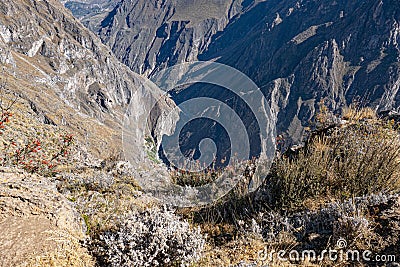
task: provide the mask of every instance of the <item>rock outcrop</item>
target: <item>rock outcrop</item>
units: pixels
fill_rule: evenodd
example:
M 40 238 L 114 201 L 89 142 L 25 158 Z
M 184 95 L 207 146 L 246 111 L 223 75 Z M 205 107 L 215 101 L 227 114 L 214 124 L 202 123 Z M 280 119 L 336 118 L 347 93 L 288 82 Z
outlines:
M 68 263 L 72 265 L 73 261 L 77 266 L 93 266 L 93 260 L 86 250 L 79 244 L 79 240 L 84 241 L 86 228 L 82 218 L 67 199 L 57 191 L 55 184 L 46 178 L 13 169 L 1 169 L 0 171 L 0 234 L 1 238 L 0 247 L 1 253 L 0 266 L 41 266 L 48 266 L 52 260 L 54 264 Z

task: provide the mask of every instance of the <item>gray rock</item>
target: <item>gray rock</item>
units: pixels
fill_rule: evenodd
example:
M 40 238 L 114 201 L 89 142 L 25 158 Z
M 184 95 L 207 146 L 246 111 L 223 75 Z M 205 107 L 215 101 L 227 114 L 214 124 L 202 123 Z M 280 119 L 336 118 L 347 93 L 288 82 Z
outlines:
M 102 22 L 97 32 L 103 42 L 110 46 L 118 58 L 136 72 L 149 75 L 156 70 L 182 62 L 196 60 L 197 56 L 208 47 L 214 35 L 225 28 L 231 18 L 237 14 L 240 9 L 240 1 L 234 0 L 193 1 L 189 0 L 158 1 L 152 2 L 140 0 L 133 1 L 122 1 Z
M 47 178 L 14 169 L 0 168 L 0 251 L 0 266 L 28 266 L 38 264 L 43 266 L 48 261 L 62 262 L 63 258 L 74 255 L 78 259 L 85 262 L 86 266 L 93 266 L 93 260 L 79 242 L 86 238 L 86 226 L 80 214 L 76 211 L 71 202 L 57 191 L 56 184 Z M 76 259 L 68 259 L 72 262 Z

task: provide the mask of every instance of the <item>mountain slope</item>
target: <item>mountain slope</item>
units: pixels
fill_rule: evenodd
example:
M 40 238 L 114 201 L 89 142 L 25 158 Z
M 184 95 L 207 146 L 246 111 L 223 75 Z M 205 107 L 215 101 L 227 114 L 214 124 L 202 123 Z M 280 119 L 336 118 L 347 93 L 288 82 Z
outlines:
M 7 1 L 0 2 L 0 60 L 5 70 L 2 76 L 7 82 L 7 87 L 21 97 L 28 100 L 35 111 L 43 117 L 43 121 L 63 127 L 77 135 L 79 139 L 88 145 L 90 150 L 98 155 L 105 156 L 120 148 L 122 117 L 128 104 L 137 101 L 143 104 L 145 91 L 137 92 L 138 84 L 137 76 L 115 58 L 110 50 L 92 33 L 87 29 L 64 8 L 59 2 L 54 0 L 40 1 L 21 0 L 17 1 Z
M 71 10 L 75 17 L 81 20 L 84 25 L 90 29 L 95 30 L 101 22 L 107 15 L 118 3 L 118 1 L 110 0 L 78 0 L 74 1 L 64 0 L 59 1 L 64 4 L 67 8 Z
M 115 8 L 101 23 L 98 33 L 103 42 L 109 45 L 118 58 L 136 72 L 148 74 L 166 66 L 170 66 L 179 62 L 195 60 L 198 54 L 202 52 L 209 44 L 213 35 L 218 31 L 222 31 L 229 21 L 240 9 L 240 1 L 232 0 L 193 1 L 193 0 L 150 1 L 136 0 L 134 1 L 122 1 Z
M 270 96 L 275 105 L 276 110 L 281 110 L 279 120 L 281 129 L 289 129 L 293 135 L 300 122 L 304 127 L 313 115 L 319 101 L 325 97 L 328 106 L 335 110 L 354 101 L 360 101 L 364 104 L 370 104 L 382 111 L 399 108 L 398 95 L 400 76 L 398 59 L 400 55 L 399 39 L 400 5 L 394 1 L 370 1 L 358 2 L 338 1 L 331 3 L 320 1 L 311 1 L 293 2 L 288 6 L 286 2 L 271 1 L 260 3 L 230 24 L 227 28 L 209 47 L 208 51 L 199 57 L 203 60 L 209 60 L 218 57 L 218 61 L 235 67 L 252 77 L 263 90 L 265 94 Z M 246 33 L 238 39 L 238 32 Z M 250 29 L 244 29 L 245 25 L 252 25 Z
M 199 60 L 213 60 L 235 67 L 249 76 L 259 85 L 270 101 L 274 111 L 278 118 L 278 130 L 285 133 L 297 142 L 300 138 L 304 127 L 314 115 L 321 99 L 325 99 L 329 107 L 336 110 L 354 101 L 372 105 L 380 110 L 398 109 L 399 69 L 399 29 L 400 19 L 398 2 L 373 0 L 352 2 L 344 1 L 327 2 L 315 0 L 255 1 L 237 1 L 233 2 L 213 1 L 208 6 L 209 13 L 204 13 L 201 3 L 188 1 L 164 1 L 153 4 L 136 1 L 122 1 L 103 21 L 98 33 L 104 43 L 108 44 L 120 60 L 134 70 L 151 76 L 154 70 L 185 61 Z M 186 91 L 179 99 L 189 99 L 199 94 L 200 86 L 190 92 Z M 184 11 L 177 8 L 184 5 Z

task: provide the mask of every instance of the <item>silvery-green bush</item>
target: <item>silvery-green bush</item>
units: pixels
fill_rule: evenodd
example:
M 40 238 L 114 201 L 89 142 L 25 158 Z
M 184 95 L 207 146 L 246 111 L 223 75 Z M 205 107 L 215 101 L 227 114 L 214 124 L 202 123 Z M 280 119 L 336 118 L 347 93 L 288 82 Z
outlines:
M 98 239 L 92 242 L 93 249 L 98 259 L 101 266 L 187 266 L 199 259 L 205 243 L 199 229 L 192 229 L 188 222 L 180 220 L 173 212 L 167 209 L 152 208 L 141 212 L 133 212 L 118 219 L 116 228 L 99 234 Z

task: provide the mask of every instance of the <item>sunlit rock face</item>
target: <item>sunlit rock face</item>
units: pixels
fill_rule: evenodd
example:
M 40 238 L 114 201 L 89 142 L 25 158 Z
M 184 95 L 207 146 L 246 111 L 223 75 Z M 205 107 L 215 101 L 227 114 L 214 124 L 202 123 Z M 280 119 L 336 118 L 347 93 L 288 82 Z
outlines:
M 146 103 L 151 103 L 152 94 L 145 89 L 138 90 L 141 84 L 140 77 L 126 66 L 118 61 L 111 51 L 98 37 L 85 27 L 58 1 L 53 0 L 41 1 L 22 1 L 4 1 L 0 3 L 0 62 L 3 69 L 1 79 L 6 81 L 6 87 L 28 101 L 36 112 L 48 123 L 66 128 L 77 136 L 82 142 L 87 143 L 90 151 L 101 157 L 105 157 L 121 148 L 122 124 L 128 105 L 146 110 Z M 146 130 L 138 124 L 137 128 L 145 135 Z M 142 149 L 138 149 L 131 153 L 141 154 Z M 138 142 L 144 144 L 144 138 Z

